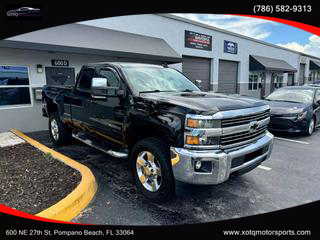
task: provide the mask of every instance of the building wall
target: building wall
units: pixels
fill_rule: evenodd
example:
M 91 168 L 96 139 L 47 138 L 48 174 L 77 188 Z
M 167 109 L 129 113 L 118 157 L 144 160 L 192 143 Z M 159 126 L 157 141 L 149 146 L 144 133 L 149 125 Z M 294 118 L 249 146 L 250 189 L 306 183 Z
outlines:
M 75 67 L 75 73 L 79 72 L 82 65 L 91 62 L 96 62 L 107 61 L 108 58 L 100 56 L 60 53 L 53 53 L 37 51 L 14 49 L 0 48 L 0 65 L 27 66 L 29 70 L 29 79 L 31 88 L 39 88 L 46 84 L 45 71 L 42 73 L 37 73 L 36 65 L 40 63 L 43 67 L 43 71 L 46 66 L 51 66 L 51 59 L 68 59 L 70 67 Z M 46 130 L 48 127 L 47 118 L 42 117 L 42 102 L 34 100 L 33 92 L 31 89 L 31 106 L 0 106 L 0 132 L 8 130 L 12 128 L 16 128 L 22 131 L 27 132 L 42 130 Z
M 211 74 L 211 84 L 213 90 L 217 90 L 218 82 L 218 76 L 219 60 L 226 60 L 239 62 L 238 82 L 240 86 L 240 94 L 248 94 L 248 90 L 249 62 L 249 55 L 257 55 L 284 60 L 294 67 L 299 71 L 300 55 L 291 51 L 270 46 L 243 38 L 231 35 L 188 23 L 153 14 L 145 14 L 143 15 L 136 15 L 108 18 L 95 21 L 93 22 L 99 26 L 149 36 L 162 38 L 166 41 L 181 55 L 185 55 L 210 58 L 212 59 Z M 188 48 L 184 48 L 184 30 L 194 31 L 212 36 L 212 51 L 208 51 Z M 234 54 L 224 53 L 224 40 L 230 41 L 238 43 L 238 54 Z M 266 85 L 270 84 L 271 76 L 266 78 Z M 287 79 L 287 74 L 284 74 L 284 85 L 286 85 Z M 259 94 L 254 90 L 251 95 L 255 96 Z M 179 64 L 175 66 L 180 70 L 182 65 Z M 298 77 L 299 72 L 295 73 Z M 86 24 L 90 24 L 89 20 Z M 294 78 L 297 82 L 297 77 Z M 305 73 L 307 77 L 308 72 Z

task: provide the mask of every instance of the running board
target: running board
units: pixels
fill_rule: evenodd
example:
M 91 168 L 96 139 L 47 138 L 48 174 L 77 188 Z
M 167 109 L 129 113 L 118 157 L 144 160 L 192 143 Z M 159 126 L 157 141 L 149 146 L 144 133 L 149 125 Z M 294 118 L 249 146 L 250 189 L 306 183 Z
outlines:
M 108 154 L 109 155 L 113 157 L 120 158 L 127 158 L 128 156 L 128 154 L 124 152 L 119 152 L 112 150 L 107 150 L 106 151 L 105 146 L 101 146 L 103 145 L 96 142 L 92 139 L 92 140 L 87 137 L 86 136 L 85 134 L 81 134 L 77 133 L 78 134 L 73 133 L 72 136 L 73 137 L 78 140 L 96 149 Z

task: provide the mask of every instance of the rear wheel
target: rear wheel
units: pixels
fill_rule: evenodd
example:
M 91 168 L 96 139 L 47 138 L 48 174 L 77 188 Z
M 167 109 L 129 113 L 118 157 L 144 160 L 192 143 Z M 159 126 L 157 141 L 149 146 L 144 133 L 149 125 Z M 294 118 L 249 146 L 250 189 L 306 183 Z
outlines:
M 50 114 L 49 121 L 49 131 L 50 137 L 55 146 L 61 146 L 69 142 L 71 138 L 72 130 L 66 126 L 65 125 L 60 119 L 59 114 L 56 112 L 54 112 Z
M 159 202 L 167 200 L 173 197 L 175 193 L 175 182 L 172 170 L 170 159 L 170 153 L 168 145 L 162 139 L 158 138 L 149 138 L 138 142 L 133 148 L 130 157 L 130 162 L 131 168 L 134 178 L 135 183 L 139 191 L 147 198 L 152 201 Z

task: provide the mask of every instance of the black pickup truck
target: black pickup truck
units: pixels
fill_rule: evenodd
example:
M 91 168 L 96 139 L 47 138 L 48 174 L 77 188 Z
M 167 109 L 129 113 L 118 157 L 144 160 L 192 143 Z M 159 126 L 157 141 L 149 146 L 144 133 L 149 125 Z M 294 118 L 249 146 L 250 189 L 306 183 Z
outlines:
M 77 139 L 118 158 L 128 158 L 137 188 L 149 199 L 156 201 L 162 201 L 175 195 L 175 180 L 193 184 L 218 184 L 227 180 L 230 175 L 242 174 L 253 169 L 270 156 L 273 144 L 273 135 L 266 130 L 270 120 L 269 113 L 269 106 L 263 102 L 249 98 L 205 92 L 201 92 L 197 86 L 177 70 L 164 66 L 148 64 L 107 62 L 83 66 L 77 77 L 75 86 L 69 87 L 43 86 L 43 116 L 49 117 L 49 130 L 51 138 L 55 145 L 64 145 L 72 136 Z

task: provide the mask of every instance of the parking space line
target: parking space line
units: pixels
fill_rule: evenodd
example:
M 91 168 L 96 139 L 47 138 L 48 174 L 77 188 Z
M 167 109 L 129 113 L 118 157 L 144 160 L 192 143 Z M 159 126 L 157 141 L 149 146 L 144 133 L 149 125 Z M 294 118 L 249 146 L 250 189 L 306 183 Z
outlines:
M 259 164 L 258 168 L 269 171 L 273 169 L 272 168 L 260 165 Z
M 287 141 L 296 143 L 308 145 L 310 143 L 307 142 L 295 140 L 285 138 L 277 137 L 273 137 L 276 139 Z

